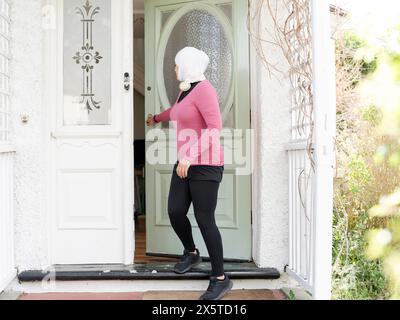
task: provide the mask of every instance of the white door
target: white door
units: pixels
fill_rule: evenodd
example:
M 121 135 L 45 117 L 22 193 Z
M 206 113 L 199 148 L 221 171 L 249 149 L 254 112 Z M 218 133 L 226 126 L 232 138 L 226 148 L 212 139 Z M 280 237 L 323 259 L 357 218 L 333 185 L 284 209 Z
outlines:
M 50 236 L 52 264 L 133 263 L 133 219 L 132 180 L 133 164 L 132 83 L 129 77 L 133 72 L 132 0 L 74 0 L 50 1 L 55 10 L 56 24 L 47 31 L 47 45 L 46 49 L 47 61 L 46 86 L 49 110 L 51 115 L 51 172 L 49 212 L 52 232 Z

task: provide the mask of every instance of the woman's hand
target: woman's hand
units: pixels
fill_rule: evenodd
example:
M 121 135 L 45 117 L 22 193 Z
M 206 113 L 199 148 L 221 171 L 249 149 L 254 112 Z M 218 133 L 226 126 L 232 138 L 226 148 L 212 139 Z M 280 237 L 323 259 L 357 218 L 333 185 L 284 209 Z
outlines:
M 154 121 L 154 116 L 151 114 L 149 114 L 147 119 L 146 122 L 147 126 L 153 126 L 157 123 Z
M 187 178 L 188 174 L 188 170 L 191 164 L 191 163 L 189 160 L 185 159 L 181 161 L 179 161 L 177 168 L 177 174 L 181 179 Z

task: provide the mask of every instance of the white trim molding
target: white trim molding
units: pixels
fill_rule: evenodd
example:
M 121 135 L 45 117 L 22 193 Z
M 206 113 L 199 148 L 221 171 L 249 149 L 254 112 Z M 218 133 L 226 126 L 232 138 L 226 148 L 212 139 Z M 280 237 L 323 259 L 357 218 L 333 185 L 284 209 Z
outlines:
M 333 206 L 333 178 L 335 119 L 336 100 L 335 95 L 335 64 L 334 47 L 330 30 L 330 8 L 328 0 L 311 0 L 312 25 L 313 89 L 314 119 L 315 123 L 314 134 L 314 145 L 315 173 L 313 181 L 314 196 L 313 200 L 313 245 L 312 249 L 313 257 L 313 282 L 312 294 L 314 299 L 321 300 L 327 300 L 331 298 L 332 250 L 332 228 Z

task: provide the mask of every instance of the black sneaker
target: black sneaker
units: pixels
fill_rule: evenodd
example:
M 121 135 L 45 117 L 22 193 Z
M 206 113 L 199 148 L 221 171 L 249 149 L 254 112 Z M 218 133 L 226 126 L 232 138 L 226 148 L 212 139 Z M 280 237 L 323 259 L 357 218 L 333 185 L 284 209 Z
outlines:
M 218 278 L 214 276 L 210 276 L 210 282 L 206 292 L 201 295 L 199 299 L 200 300 L 219 300 L 223 298 L 232 288 L 233 286 L 233 282 L 229 279 L 227 275 L 225 273 L 225 279 L 223 280 L 218 280 Z
M 185 249 L 183 253 L 183 255 L 180 261 L 175 265 L 174 270 L 175 273 L 182 274 L 187 272 L 193 267 L 197 265 L 202 262 L 202 257 L 201 259 L 199 251 L 196 247 L 195 251 L 196 249 L 197 254 L 192 253 L 189 251 Z

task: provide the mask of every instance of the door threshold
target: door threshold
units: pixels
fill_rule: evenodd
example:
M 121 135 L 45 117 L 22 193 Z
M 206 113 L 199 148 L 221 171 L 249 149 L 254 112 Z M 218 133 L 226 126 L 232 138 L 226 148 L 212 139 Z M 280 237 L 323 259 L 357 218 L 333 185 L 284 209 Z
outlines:
M 146 256 L 151 257 L 167 258 L 180 259 L 182 256 L 182 254 L 168 254 L 162 253 L 146 252 Z M 225 258 L 223 259 L 224 263 L 252 263 L 253 261 L 254 260 L 244 259 Z M 202 256 L 202 261 L 207 262 L 209 262 L 211 258 Z
M 178 280 L 176 279 L 186 280 L 190 279 L 197 280 L 208 280 L 211 272 L 211 264 L 203 262 L 185 274 L 176 274 L 173 270 L 175 263 L 147 263 L 128 265 L 119 265 L 115 264 L 111 265 L 58 265 L 46 270 L 39 270 L 25 271 L 18 274 L 19 281 L 24 282 L 41 281 L 45 279 L 64 281 L 106 280 Z M 225 263 L 224 265 L 226 274 L 233 279 L 268 279 L 272 280 L 281 278 L 278 270 L 274 268 L 259 268 L 253 263 Z

